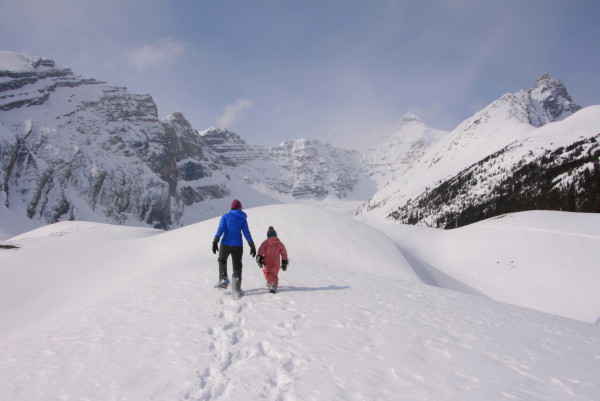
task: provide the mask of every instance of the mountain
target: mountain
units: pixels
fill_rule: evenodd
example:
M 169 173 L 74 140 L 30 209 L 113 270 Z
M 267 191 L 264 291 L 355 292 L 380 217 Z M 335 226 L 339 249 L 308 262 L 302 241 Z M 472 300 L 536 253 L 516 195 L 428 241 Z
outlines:
M 334 148 L 320 142 L 303 140 L 287 142 L 275 147 L 249 145 L 237 135 L 226 130 L 212 129 L 201 132 L 193 128 L 181 113 L 176 112 L 160 120 L 155 103 L 149 95 L 129 94 L 126 89 L 76 75 L 70 69 L 57 67 L 52 60 L 10 52 L 0 52 L 0 164 L 2 171 L 0 194 L 0 216 L 45 224 L 65 220 L 87 220 L 132 225 L 147 225 L 158 228 L 176 227 L 220 214 L 232 196 L 244 197 L 246 207 L 280 202 L 279 197 L 302 198 L 349 197 L 361 181 L 359 153 Z
M 173 223 L 172 212 L 177 213 L 177 199 L 178 164 L 183 160 L 202 157 L 201 149 L 195 143 L 189 124 L 182 124 L 176 119 L 158 120 L 156 106 L 150 96 L 130 94 L 125 89 L 75 75 L 69 69 L 59 68 L 50 60 L 8 53 L 9 60 L 21 59 L 22 68 L 18 70 L 7 70 L 6 62 L 0 64 L 2 83 L 0 87 L 0 118 L 2 129 L 0 140 L 0 159 L 3 173 L 0 200 L 4 206 L 41 222 L 49 223 L 67 219 L 100 220 L 123 224 L 148 224 L 164 229 Z M 2 52 L 0 59 L 7 58 L 7 52 Z
M 241 176 L 245 182 L 275 197 L 288 197 L 292 199 L 322 199 L 329 196 L 344 198 L 353 195 L 362 178 L 360 155 L 357 151 L 343 150 L 317 140 L 298 139 L 285 141 L 276 146 L 249 145 L 238 135 L 225 130 L 212 128 L 200 133 L 203 146 L 207 151 L 207 157 L 216 168 L 228 169 L 228 174 Z
M 2 237 L 48 223 L 66 220 L 84 220 L 167 229 L 187 225 L 221 214 L 233 198 L 241 198 L 245 207 L 282 203 L 316 203 L 344 212 L 359 207 L 357 213 L 407 223 L 449 228 L 460 226 L 504 213 L 536 209 L 600 212 L 597 107 L 581 110 L 559 80 L 543 73 L 532 89 L 503 96 L 449 132 L 429 128 L 413 114 L 405 115 L 397 130 L 383 143 L 362 154 L 315 140 L 288 140 L 276 146 L 251 145 L 235 133 L 217 128 L 197 130 L 177 111 L 160 120 L 152 96 L 127 93 L 127 89 L 76 75 L 69 69 L 57 67 L 53 61 L 12 52 L 0 52 L 0 213 Z
M 600 215 L 574 218 L 568 213 L 528 212 L 449 231 L 395 224 L 366 225 L 350 217 L 300 205 L 272 205 L 247 210 L 250 229 L 256 240 L 264 239 L 267 226 L 274 225 L 291 258 L 290 268 L 280 274 L 280 292 L 269 295 L 261 272 L 247 252 L 244 256 L 243 285 L 247 296 L 235 302 L 230 292 L 212 289 L 218 278 L 216 257 L 210 251 L 210 240 L 219 221 L 214 219 L 167 231 L 84 222 L 61 222 L 19 235 L 8 242 L 21 248 L 0 251 L 0 399 L 5 400 L 301 400 L 553 400 L 591 401 L 600 399 L 598 376 L 599 326 L 592 323 L 600 316 L 597 261 L 600 256 Z M 507 303 L 541 304 L 546 312 Z M 453 282 L 444 272 L 458 277 Z
M 545 209 L 598 212 L 600 208 L 597 195 L 600 188 L 598 177 L 600 109 L 594 106 L 584 109 L 574 103 L 560 81 L 544 73 L 531 90 L 505 95 L 462 123 L 433 146 L 399 178 L 376 194 L 361 206 L 358 213 L 370 213 L 399 222 L 449 228 L 467 224 L 504 213 L 526 210 Z
M 362 164 L 367 176 L 377 182 L 378 189 L 382 189 L 386 185 L 404 174 L 408 168 L 422 156 L 429 148 L 440 140 L 448 132 L 428 127 L 419 117 L 414 114 L 410 113 L 403 117 L 396 131 L 391 135 L 382 143 L 368 150 L 363 156 Z

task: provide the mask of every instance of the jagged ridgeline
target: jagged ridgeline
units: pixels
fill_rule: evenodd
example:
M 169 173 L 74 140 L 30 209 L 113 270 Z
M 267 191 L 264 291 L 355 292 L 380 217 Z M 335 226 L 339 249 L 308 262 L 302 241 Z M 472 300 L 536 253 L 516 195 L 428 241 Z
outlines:
M 149 95 L 129 94 L 125 88 L 112 86 L 94 79 L 86 79 L 73 74 L 70 69 L 57 68 L 52 60 L 31 57 L 2 51 L 2 67 L 0 73 L 0 107 L 1 113 L 0 160 L 2 167 L 2 189 L 0 199 L 5 206 L 16 211 L 23 210 L 27 217 L 49 223 L 69 219 L 84 219 L 97 220 L 100 216 L 107 221 L 117 223 L 141 222 L 159 228 L 169 227 L 177 214 L 180 201 L 179 176 L 189 174 L 190 166 L 183 161 L 202 158 L 201 146 L 196 134 L 180 114 L 175 114 L 162 121 L 157 118 L 157 107 Z
M 600 120 L 600 105 L 582 109 L 572 100 L 561 82 L 545 73 L 530 90 L 506 94 L 449 132 L 432 129 L 413 115 L 406 115 L 393 135 L 365 153 L 340 149 L 319 141 L 302 139 L 286 141 L 277 146 L 250 145 L 235 133 L 216 128 L 195 130 L 181 113 L 175 112 L 159 120 L 157 107 L 150 95 L 128 93 L 126 89 L 76 75 L 69 69 L 57 67 L 52 60 L 0 50 L 0 208 L 41 225 L 64 220 L 84 220 L 133 225 L 147 225 L 166 230 L 220 215 L 233 197 L 243 197 L 245 207 L 300 200 L 367 200 L 357 211 L 405 223 L 451 228 L 509 212 L 538 209 L 598 212 L 598 176 Z
M 151 96 L 128 93 L 126 89 L 76 75 L 69 69 L 57 67 L 52 60 L 10 52 L 0 52 L 0 165 L 2 169 L 0 193 L 0 203 L 17 214 L 42 223 L 51 223 L 63 220 L 85 220 L 134 225 L 147 225 L 165 229 L 195 222 L 220 214 L 227 203 L 222 199 L 243 194 L 246 207 L 278 202 L 277 196 L 284 195 L 294 199 L 320 199 L 330 196 L 341 198 L 351 195 L 361 178 L 360 155 L 354 151 L 347 151 L 314 141 L 303 140 L 289 141 L 275 147 L 249 145 L 236 134 L 216 128 L 200 131 L 194 129 L 181 113 L 176 112 L 163 119 L 158 118 L 157 108 Z

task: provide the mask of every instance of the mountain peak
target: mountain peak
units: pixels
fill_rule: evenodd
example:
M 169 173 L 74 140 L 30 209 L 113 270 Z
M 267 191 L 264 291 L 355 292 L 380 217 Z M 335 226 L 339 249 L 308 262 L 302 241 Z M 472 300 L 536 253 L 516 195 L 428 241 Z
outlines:
M 407 112 L 402 118 L 399 125 L 403 125 L 411 123 L 422 123 L 422 120 L 415 114 L 411 112 Z
M 529 90 L 529 93 L 537 92 L 544 93 L 546 96 L 551 95 L 556 93 L 562 97 L 567 98 L 572 101 L 563 83 L 559 79 L 552 77 L 549 73 L 544 73 L 538 77 L 533 88 Z
M 226 129 L 210 126 L 210 127 L 204 130 L 199 131 L 200 136 L 223 136 L 223 137 L 232 135 L 239 136 L 238 135 Z
M 559 83 L 562 85 L 560 82 L 560 80 L 554 78 L 548 73 L 543 73 L 536 81 L 535 87 L 542 86 L 540 85 L 544 84 L 544 81 L 554 81 Z
M 527 92 L 530 100 L 528 109 L 529 115 L 529 121 L 531 125 L 539 127 L 549 122 L 561 120 L 581 109 L 581 106 L 577 105 L 572 99 L 561 81 L 553 77 L 549 73 L 544 73 L 537 79 L 534 87 Z
M 192 128 L 190 123 L 189 122 L 181 112 L 177 111 L 170 114 L 166 117 L 164 119 L 165 122 L 167 122 L 185 127 L 190 129 Z
M 0 71 L 21 72 L 30 72 L 35 70 L 40 67 L 54 68 L 55 64 L 53 60 L 39 57 L 34 57 L 24 54 L 11 51 L 0 51 Z

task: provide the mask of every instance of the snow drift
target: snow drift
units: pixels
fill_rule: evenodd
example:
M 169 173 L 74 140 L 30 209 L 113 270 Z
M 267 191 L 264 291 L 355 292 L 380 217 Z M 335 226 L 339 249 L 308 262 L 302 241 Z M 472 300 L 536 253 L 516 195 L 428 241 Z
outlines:
M 427 283 L 447 288 L 483 294 L 496 300 L 592 323 L 600 322 L 600 263 L 600 214 L 591 214 L 545 211 L 530 211 L 500 216 L 454 230 L 446 230 L 386 223 L 370 222 L 401 244 L 404 253 Z

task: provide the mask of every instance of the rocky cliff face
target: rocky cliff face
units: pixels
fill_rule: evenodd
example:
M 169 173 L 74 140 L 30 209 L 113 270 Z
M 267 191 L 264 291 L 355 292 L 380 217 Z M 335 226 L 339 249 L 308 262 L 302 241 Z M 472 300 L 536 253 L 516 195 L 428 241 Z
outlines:
M 263 157 L 272 161 L 278 166 L 281 172 L 277 178 L 271 178 L 267 183 L 273 190 L 301 199 L 321 199 L 328 196 L 344 198 L 350 195 L 354 190 L 360 179 L 360 154 L 355 151 L 349 151 L 335 148 L 328 144 L 313 140 L 300 139 L 293 141 L 286 141 L 275 147 L 270 147 L 263 150 Z
M 236 134 L 225 130 L 212 128 L 200 133 L 201 141 L 207 154 L 207 158 L 215 169 L 226 172 L 229 177 L 238 177 L 250 185 L 254 185 L 273 194 L 288 196 L 295 199 L 321 199 L 328 197 L 344 198 L 352 194 L 361 178 L 360 153 L 336 148 L 320 141 L 302 139 L 286 141 L 276 146 L 249 145 Z
M 68 219 L 96 220 L 119 224 L 148 225 L 159 228 L 168 228 L 188 222 L 219 214 L 211 209 L 210 202 L 242 192 L 249 198 L 256 197 L 267 203 L 273 193 L 299 198 L 343 197 L 353 191 L 359 168 L 357 153 L 343 151 L 324 144 L 308 141 L 293 141 L 274 147 L 249 145 L 237 135 L 226 130 L 212 129 L 200 132 L 193 128 L 181 113 L 174 113 L 162 120 L 158 118 L 156 105 L 149 95 L 129 94 L 126 89 L 76 75 L 71 70 L 57 67 L 53 61 L 9 52 L 0 52 L 0 164 L 2 168 L 0 201 L 3 206 L 34 220 L 47 223 Z
M 85 199 L 89 210 L 104 206 L 106 215 L 115 221 L 123 221 L 122 212 L 131 206 L 131 199 L 139 194 L 145 173 L 133 178 L 122 169 L 124 160 L 137 156 L 136 159 L 152 159 L 149 143 L 162 126 L 156 117 L 156 109 L 148 96 L 129 96 L 122 88 L 110 87 L 101 82 L 76 77 L 69 69 L 58 69 L 51 60 L 29 59 L 30 67 L 14 72 L 5 70 L 0 73 L 3 83 L 0 98 L 1 121 L 5 130 L 0 147 L 2 162 L 2 201 L 8 207 L 25 205 L 27 216 L 49 222 L 76 217 L 79 209 L 71 199 L 73 194 Z M 123 134 L 135 126 L 140 118 L 146 118 L 145 124 L 148 135 L 137 132 L 126 142 Z M 150 216 L 154 209 L 163 206 L 164 201 L 161 196 L 155 196 L 145 204 Z M 112 153 L 111 166 L 107 169 L 105 158 L 99 156 L 103 153 Z M 115 121 L 126 121 L 125 125 L 116 126 Z M 130 184 L 127 190 L 118 182 Z M 135 168 L 144 169 L 138 162 Z M 139 208 L 138 214 L 147 214 Z
M 527 95 L 524 103 L 527 105 L 528 119 L 529 124 L 535 127 L 540 127 L 550 122 L 559 121 L 571 115 L 581 109 L 581 106 L 574 103 L 562 82 L 546 73 L 541 75 L 537 80 L 534 87 L 527 91 Z
M 3 127 L 0 139 L 0 162 L 2 166 L 2 185 L 0 200 L 6 207 L 24 212 L 29 218 L 48 223 L 66 219 L 98 219 L 121 224 L 146 224 L 160 228 L 167 228 L 176 223 L 184 205 L 190 201 L 189 191 L 182 189 L 180 182 L 187 182 L 210 172 L 202 163 L 202 145 L 196 132 L 180 113 L 174 113 L 163 121 L 158 118 L 156 106 L 150 96 L 131 94 L 123 88 L 74 75 L 70 70 L 57 68 L 51 60 L 37 59 L 21 55 L 21 68 L 16 71 L 0 70 L 0 121 Z

